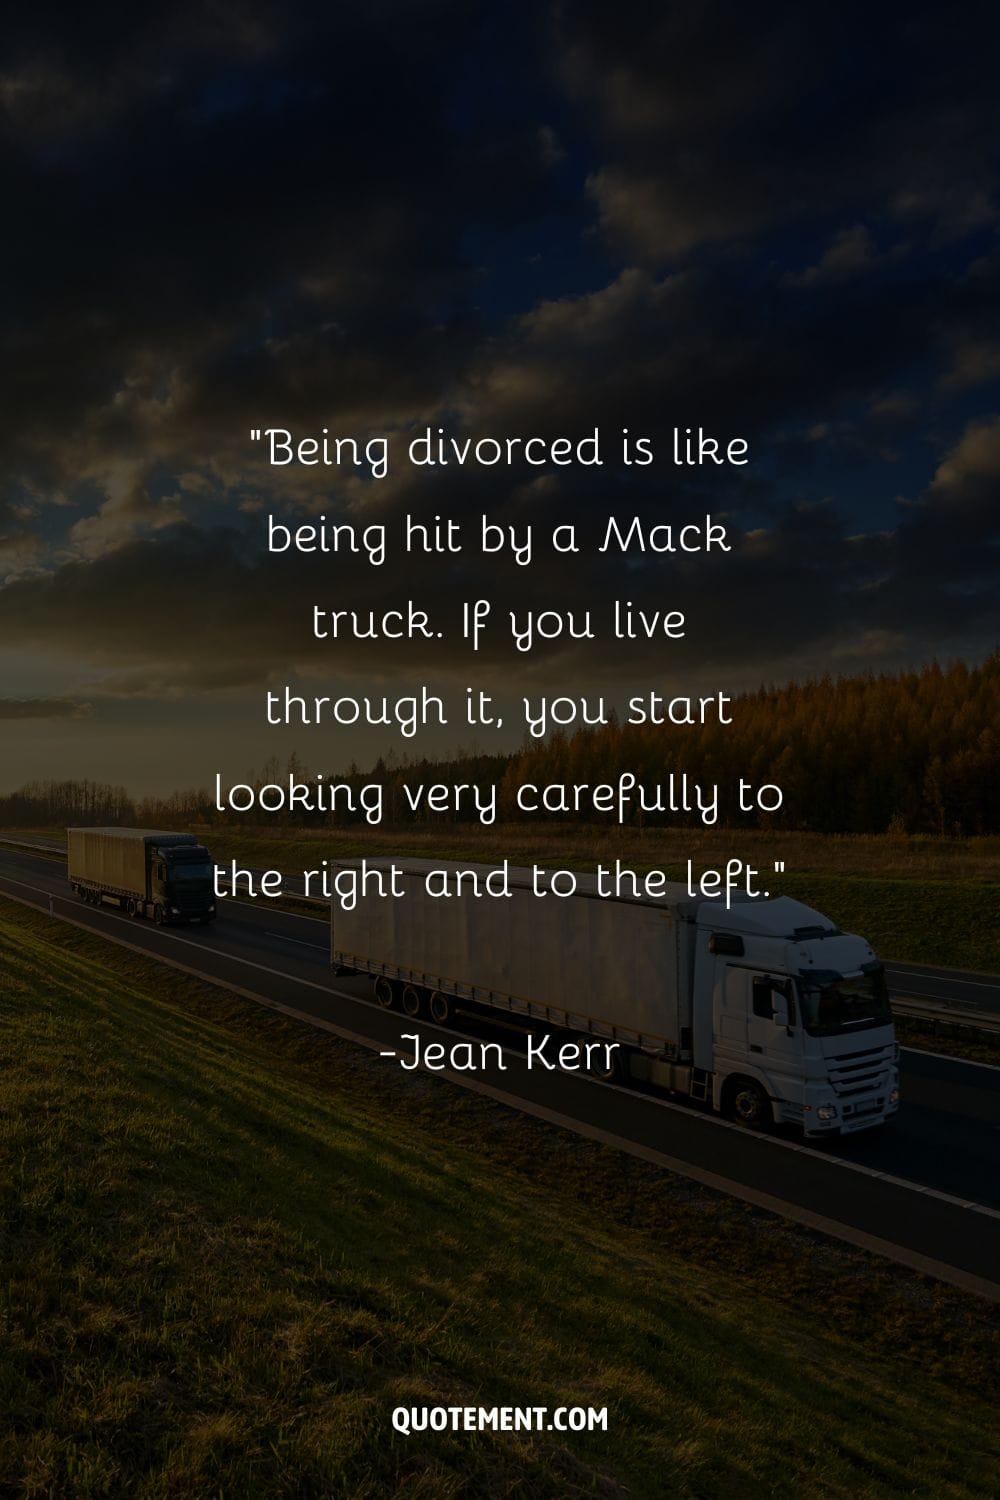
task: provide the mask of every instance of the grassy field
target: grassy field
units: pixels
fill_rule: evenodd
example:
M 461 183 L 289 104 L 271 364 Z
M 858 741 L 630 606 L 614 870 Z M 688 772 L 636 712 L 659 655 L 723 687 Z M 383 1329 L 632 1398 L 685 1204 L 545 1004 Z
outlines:
M 685 878 L 688 857 L 698 870 L 720 867 L 734 854 L 761 870 L 761 884 L 773 894 L 789 894 L 835 919 L 844 930 L 863 933 L 883 959 L 1000 973 L 1000 839 L 949 840 L 748 833 L 621 832 L 603 837 L 589 830 L 547 829 L 521 824 L 494 831 L 463 831 L 443 825 L 425 829 L 332 832 L 303 836 L 301 831 L 236 833 L 219 827 L 201 831 L 216 858 L 293 872 L 316 867 L 321 857 L 402 854 L 451 859 L 500 860 L 584 870 L 620 857 L 636 869 L 664 868 L 676 879 Z M 787 873 L 775 876 L 773 863 L 783 858 Z
M 432 1079 L 407 1077 L 370 1054 L 0 901 L 2 1239 L 0 1243 L 0 1492 L 36 1496 L 542 1496 L 607 1495 L 986 1496 L 996 1493 L 1000 1459 L 994 1419 L 1000 1380 L 997 1310 Z M 609 1406 L 608 1433 L 397 1436 L 389 1425 L 392 1407 L 421 1403 Z

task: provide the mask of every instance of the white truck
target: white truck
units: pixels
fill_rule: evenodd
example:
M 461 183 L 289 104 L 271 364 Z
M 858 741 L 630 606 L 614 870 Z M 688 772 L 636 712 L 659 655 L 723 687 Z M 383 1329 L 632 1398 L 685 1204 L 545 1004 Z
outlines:
M 67 876 L 73 892 L 88 904 L 100 905 L 109 900 L 132 916 L 151 917 L 159 926 L 195 921 L 207 924 L 217 916 L 213 860 L 194 834 L 111 827 L 67 829 Z
M 671 884 L 654 900 L 599 896 L 595 877 L 579 876 L 576 895 L 554 895 L 543 878 L 535 895 L 531 869 L 409 859 L 330 862 L 333 871 L 381 871 L 383 891 L 392 866 L 400 896 L 379 895 L 375 879 L 354 880 L 355 897 L 331 903 L 331 961 L 339 971 L 371 974 L 378 1003 L 448 1026 L 458 1008 L 499 1012 L 525 1023 L 603 1045 L 587 1048 L 593 1074 L 611 1082 L 648 1084 L 708 1105 L 752 1129 L 794 1123 L 809 1137 L 824 1137 L 878 1127 L 899 1108 L 898 1051 L 882 966 L 864 938 L 843 933 L 828 918 L 791 898 L 692 899 L 685 884 Z M 507 894 L 484 895 L 486 881 Z

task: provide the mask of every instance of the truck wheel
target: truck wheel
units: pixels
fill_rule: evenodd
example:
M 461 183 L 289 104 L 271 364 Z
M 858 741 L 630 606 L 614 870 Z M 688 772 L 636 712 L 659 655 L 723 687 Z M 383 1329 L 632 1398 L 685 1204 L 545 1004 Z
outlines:
M 392 981 L 385 976 L 380 976 L 375 980 L 374 989 L 374 997 L 376 1001 L 382 1008 L 391 1009 L 395 1002 L 395 991 Z
M 126 905 L 126 909 L 128 917 L 135 917 L 137 912 L 137 904 L 134 898 L 129 898 Z
M 434 990 L 431 994 L 428 1001 L 428 1011 L 430 1019 L 438 1025 L 445 1026 L 450 1024 L 454 1015 L 454 1006 L 453 997 L 439 990 Z
M 404 1014 L 413 1019 L 421 1017 L 424 1011 L 424 998 L 422 992 L 416 986 L 406 985 L 403 989 L 401 997 L 401 1006 Z
M 752 1079 L 737 1077 L 728 1081 L 724 1099 L 723 1113 L 730 1119 L 751 1129 L 762 1130 L 770 1127 L 773 1123 L 773 1113 L 769 1099 L 762 1087 Z
M 626 1081 L 627 1072 L 625 1059 L 620 1047 L 611 1053 L 602 1047 L 598 1054 L 598 1060 L 589 1068 L 589 1075 L 598 1080 L 612 1084 L 621 1085 Z

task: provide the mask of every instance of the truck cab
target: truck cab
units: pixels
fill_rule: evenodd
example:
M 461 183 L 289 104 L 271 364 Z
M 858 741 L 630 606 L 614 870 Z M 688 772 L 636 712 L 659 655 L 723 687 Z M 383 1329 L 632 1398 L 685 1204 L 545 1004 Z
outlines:
M 790 898 L 771 901 L 736 903 L 727 911 L 714 903 L 699 908 L 695 984 L 701 992 L 694 1007 L 694 1064 L 712 1074 L 713 1102 L 722 1113 L 749 1126 L 762 1128 L 772 1122 L 796 1124 L 811 1138 L 856 1132 L 882 1123 L 899 1109 L 898 1053 L 883 969 L 866 940 L 842 932 L 827 918 Z
M 214 887 L 214 867 L 208 850 L 199 844 L 164 844 L 150 850 L 150 896 L 155 908 L 162 914 L 159 919 L 168 923 L 199 919 L 204 921 L 213 920 L 216 914 Z

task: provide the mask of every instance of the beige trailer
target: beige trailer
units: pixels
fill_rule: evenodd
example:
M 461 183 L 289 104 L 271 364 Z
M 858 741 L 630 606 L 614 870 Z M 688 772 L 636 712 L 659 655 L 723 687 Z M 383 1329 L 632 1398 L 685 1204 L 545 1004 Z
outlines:
M 150 916 L 160 925 L 183 921 L 209 921 L 215 917 L 214 872 L 208 852 L 191 833 L 107 827 L 68 829 L 68 879 L 73 890 L 83 900 L 96 906 L 113 901 L 131 916 Z

